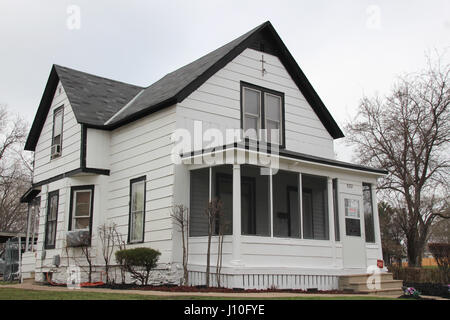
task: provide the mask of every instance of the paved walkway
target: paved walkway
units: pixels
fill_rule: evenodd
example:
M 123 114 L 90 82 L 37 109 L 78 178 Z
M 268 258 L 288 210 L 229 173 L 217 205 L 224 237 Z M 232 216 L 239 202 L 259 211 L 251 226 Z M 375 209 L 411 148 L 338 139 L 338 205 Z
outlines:
M 164 291 L 142 290 L 124 290 L 100 288 L 84 288 L 79 289 L 85 292 L 100 292 L 105 293 L 128 294 L 134 294 L 169 297 L 170 296 L 193 296 L 216 297 L 227 297 L 239 299 L 240 298 L 278 298 L 301 297 L 334 297 L 357 296 L 366 296 L 368 295 L 354 294 L 303 294 L 299 293 L 277 292 L 247 293 L 232 293 L 210 292 L 172 292 Z M 65 287 L 54 287 L 30 283 L 24 283 L 22 284 L 2 285 L 0 288 L 14 288 L 31 290 L 52 291 L 67 291 L 72 290 Z M 393 298 L 393 296 L 384 296 L 384 297 Z M 377 295 L 377 297 L 383 297 L 381 296 Z

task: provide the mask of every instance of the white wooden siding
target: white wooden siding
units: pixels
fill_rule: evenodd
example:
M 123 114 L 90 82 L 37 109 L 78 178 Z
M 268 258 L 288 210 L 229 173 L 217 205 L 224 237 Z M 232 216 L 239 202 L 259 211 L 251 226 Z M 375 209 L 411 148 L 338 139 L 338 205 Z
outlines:
M 78 168 L 80 167 L 81 126 L 77 122 L 64 89 L 59 82 L 49 111 L 36 146 L 35 153 L 35 160 L 33 182 L 35 183 Z M 51 160 L 50 158 L 52 138 L 53 120 L 53 111 L 60 106 L 64 106 L 62 144 L 62 156 Z
M 173 145 L 171 135 L 175 128 L 176 121 L 175 114 L 175 107 L 170 107 L 117 129 L 111 132 L 110 149 L 110 172 L 107 196 L 107 220 L 116 223 L 125 240 L 128 233 L 129 209 L 129 191 L 131 179 L 146 175 L 146 203 L 144 244 L 131 245 L 129 246 L 148 246 L 158 250 L 162 253 L 159 262 L 168 264 L 172 259 L 172 223 L 170 215 L 173 202 L 174 165 L 171 160 L 171 153 Z
M 228 128 L 240 129 L 240 80 L 285 93 L 285 119 L 286 149 L 293 151 L 330 158 L 334 158 L 333 140 L 288 73 L 277 57 L 264 53 L 265 67 L 267 71 L 263 78 L 261 71 L 261 52 L 251 49 L 247 49 L 215 74 L 177 106 L 177 127 L 186 129 L 193 133 L 194 120 L 202 121 L 203 131 L 209 128 L 216 128 L 224 132 Z M 223 141 L 227 144 L 232 141 Z
M 88 168 L 109 169 L 110 163 L 110 159 L 109 155 L 110 151 L 110 140 L 111 132 L 109 131 L 88 128 L 86 132 L 86 165 Z

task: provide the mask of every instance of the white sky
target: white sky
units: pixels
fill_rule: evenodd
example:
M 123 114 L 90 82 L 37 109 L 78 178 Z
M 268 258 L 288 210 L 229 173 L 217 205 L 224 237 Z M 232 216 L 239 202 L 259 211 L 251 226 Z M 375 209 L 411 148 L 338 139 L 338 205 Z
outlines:
M 386 94 L 397 75 L 418 70 L 425 65 L 425 55 L 436 49 L 441 52 L 450 47 L 450 0 L 410 1 L 297 1 L 236 1 L 232 0 L 180 1 L 98 0 L 94 1 L 2 0 L 0 4 L 0 104 L 7 104 L 10 110 L 21 114 L 31 123 L 34 117 L 53 63 L 110 78 L 143 86 L 147 86 L 167 73 L 192 61 L 243 34 L 266 20 L 270 20 L 292 54 L 340 126 L 355 115 L 359 99 L 364 95 Z M 67 27 L 68 5 L 78 5 L 81 19 L 80 29 L 71 30 Z M 338 141 L 335 149 L 339 159 L 351 161 L 351 150 Z

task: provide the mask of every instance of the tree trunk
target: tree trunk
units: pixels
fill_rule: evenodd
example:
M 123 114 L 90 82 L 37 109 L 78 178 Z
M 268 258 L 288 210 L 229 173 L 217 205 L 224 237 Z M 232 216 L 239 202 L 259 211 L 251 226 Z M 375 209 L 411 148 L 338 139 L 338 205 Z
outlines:
M 423 253 L 424 243 L 420 243 L 418 242 L 423 242 L 418 240 L 413 242 L 413 241 L 409 242 L 409 240 L 407 246 L 408 266 L 411 267 L 421 267 L 422 265 L 422 257 Z
M 211 233 L 213 232 L 209 232 L 208 237 L 207 255 L 206 275 L 206 287 L 209 287 L 210 285 L 210 257 L 211 239 Z

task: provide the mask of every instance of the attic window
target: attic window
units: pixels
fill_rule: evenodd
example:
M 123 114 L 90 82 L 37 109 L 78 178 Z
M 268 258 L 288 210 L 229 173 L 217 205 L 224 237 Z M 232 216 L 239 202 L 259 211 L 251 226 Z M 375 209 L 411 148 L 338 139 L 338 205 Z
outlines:
M 53 159 L 61 156 L 62 148 L 62 143 L 63 121 L 63 106 L 60 107 L 56 109 L 55 109 L 53 117 L 53 131 L 52 136 L 51 155 L 51 159 Z

